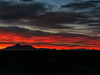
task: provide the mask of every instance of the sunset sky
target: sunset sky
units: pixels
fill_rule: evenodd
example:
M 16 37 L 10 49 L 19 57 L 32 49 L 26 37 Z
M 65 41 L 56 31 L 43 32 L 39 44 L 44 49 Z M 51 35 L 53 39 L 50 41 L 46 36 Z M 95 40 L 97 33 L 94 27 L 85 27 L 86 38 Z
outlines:
M 14 44 L 31 45 L 37 48 L 49 48 L 54 49 L 52 48 L 59 49 L 76 49 L 80 48 L 91 49 L 96 49 L 100 50 L 100 0 L 0 0 L 0 50 L 9 46 L 13 46 Z

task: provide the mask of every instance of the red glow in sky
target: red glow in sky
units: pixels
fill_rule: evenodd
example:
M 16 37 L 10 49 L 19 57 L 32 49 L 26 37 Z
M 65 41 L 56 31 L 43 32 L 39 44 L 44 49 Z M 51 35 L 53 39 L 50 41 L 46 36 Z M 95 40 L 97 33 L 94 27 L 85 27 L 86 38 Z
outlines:
M 94 39 L 94 38 L 89 37 L 85 36 L 78 36 L 78 37 L 76 36 L 74 37 L 70 35 L 64 36 L 48 35 L 50 36 L 38 36 L 30 35 L 26 33 L 23 35 L 21 34 L 23 33 L 14 32 L 8 32 L 7 30 L 7 32 L 3 30 L 4 31 L 0 31 L 0 49 L 1 49 L 5 48 L 9 46 L 13 46 L 15 44 L 19 44 L 17 43 L 22 44 L 32 45 L 33 47 L 40 48 L 47 48 L 54 49 L 54 48 L 59 50 L 64 49 L 68 50 L 69 49 L 77 49 L 81 48 L 90 49 L 100 49 L 100 43 L 99 38 Z M 28 36 L 30 37 L 27 37 Z
M 0 3 L 0 49 L 7 48 L 5 47 L 16 45 L 14 44 L 32 45 L 33 47 L 40 48 L 49 48 L 53 49 L 54 48 L 59 50 L 62 49 L 77 49 L 81 48 L 90 49 L 95 49 L 100 50 L 100 12 L 99 10 L 100 6 L 100 2 L 96 1 L 92 1 L 88 0 L 82 1 L 77 2 L 76 0 L 59 0 L 61 1 L 54 0 L 56 1 L 50 0 L 36 0 L 36 2 L 32 0 L 30 1 L 16 1 L 18 0 L 13 1 L 5 0 L 6 1 L 1 0 Z

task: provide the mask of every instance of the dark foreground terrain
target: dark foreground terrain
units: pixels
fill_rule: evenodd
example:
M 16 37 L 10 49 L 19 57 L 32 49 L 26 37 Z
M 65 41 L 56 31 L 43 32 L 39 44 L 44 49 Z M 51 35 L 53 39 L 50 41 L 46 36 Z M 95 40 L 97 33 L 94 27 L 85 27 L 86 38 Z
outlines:
M 100 75 L 100 66 L 99 68 L 100 60 L 100 51 L 0 51 L 0 75 Z

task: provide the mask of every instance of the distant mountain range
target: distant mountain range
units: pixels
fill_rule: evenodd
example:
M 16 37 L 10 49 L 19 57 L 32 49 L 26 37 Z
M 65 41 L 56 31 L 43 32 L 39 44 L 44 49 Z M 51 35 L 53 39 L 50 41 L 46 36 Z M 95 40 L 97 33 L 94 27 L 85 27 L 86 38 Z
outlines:
M 56 49 L 47 49 L 47 48 L 36 48 L 30 45 L 20 45 L 20 44 L 16 44 L 17 45 L 11 46 L 11 47 L 7 47 L 8 48 L 2 49 L 3 51 L 56 51 Z M 97 51 L 95 49 L 89 50 L 89 49 L 70 49 L 69 51 Z M 66 51 L 63 48 L 62 51 Z M 68 51 L 68 50 L 67 51 Z
M 34 51 L 34 50 L 38 51 L 43 50 L 57 50 L 55 49 L 50 49 L 42 48 L 38 48 L 38 49 L 30 45 L 24 45 L 16 44 L 16 45 L 9 47 L 8 47 L 2 50 L 12 50 L 10 51 L 16 50 L 14 51 L 23 50 L 30 50 Z

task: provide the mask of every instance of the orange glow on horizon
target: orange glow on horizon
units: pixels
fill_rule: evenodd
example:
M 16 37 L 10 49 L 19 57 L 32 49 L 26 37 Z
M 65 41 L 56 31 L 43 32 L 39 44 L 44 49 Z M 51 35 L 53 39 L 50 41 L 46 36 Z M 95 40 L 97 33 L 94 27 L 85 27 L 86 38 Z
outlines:
M 22 32 L 18 33 L 20 32 L 8 32 L 8 33 L 5 31 L 0 31 L 0 49 L 3 49 L 7 47 L 12 46 L 16 44 L 26 44 L 26 45 L 28 44 L 34 46 L 32 47 L 41 48 L 45 48 L 54 49 L 54 48 L 58 50 L 64 49 L 68 50 L 69 49 L 83 49 L 81 48 L 88 49 L 95 49 L 100 50 L 100 45 L 99 41 L 100 42 L 99 38 L 94 38 L 96 39 L 84 36 L 79 36 L 81 37 L 77 36 L 79 37 L 75 36 L 74 37 L 72 36 L 67 36 L 69 35 L 61 36 L 52 35 L 46 36 L 37 36 L 31 35 L 27 33 Z
M 59 50 L 66 49 L 64 50 L 77 49 L 87 49 L 92 50 L 93 49 L 100 50 L 100 47 L 70 47 L 62 46 L 58 46 L 46 45 L 42 45 L 38 46 L 32 45 L 33 47 L 38 48 L 42 48 L 55 49 Z M 0 49 L 3 49 L 7 47 L 14 46 L 14 44 L 2 44 L 1 46 L 0 44 Z

